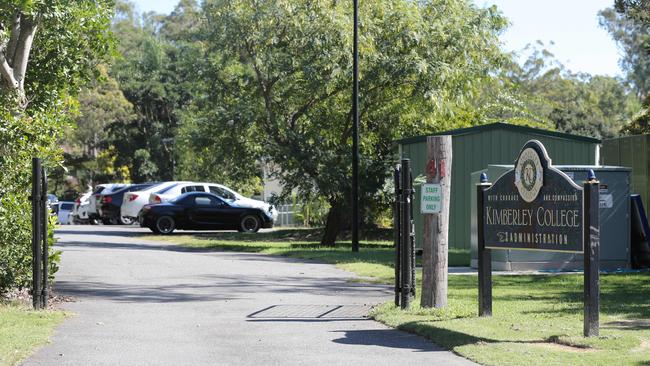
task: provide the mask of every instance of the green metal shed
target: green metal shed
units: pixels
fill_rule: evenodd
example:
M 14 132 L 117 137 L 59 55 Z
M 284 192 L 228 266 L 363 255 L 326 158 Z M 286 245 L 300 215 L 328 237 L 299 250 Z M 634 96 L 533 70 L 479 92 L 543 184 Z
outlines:
M 603 165 L 615 165 L 628 167 L 632 168 L 630 192 L 640 194 L 647 213 L 650 202 L 650 134 L 639 135 L 625 136 L 612 139 L 603 140 L 601 155 Z
M 471 189 L 475 189 L 471 182 L 471 173 L 479 170 L 486 169 L 489 164 L 513 164 L 522 146 L 531 139 L 536 139 L 543 143 L 553 160 L 553 164 L 574 165 L 594 165 L 598 163 L 598 157 L 600 140 L 586 137 L 502 123 L 484 125 L 442 132 L 433 135 L 452 135 L 452 171 L 449 244 L 450 248 L 470 249 L 471 243 L 470 235 L 471 215 Z M 404 158 L 410 158 L 414 176 L 425 175 L 426 161 L 426 136 L 416 136 L 397 141 L 400 155 Z M 423 218 L 419 208 L 420 194 L 417 186 L 414 202 L 414 214 L 416 241 L 416 247 L 422 248 L 423 226 Z

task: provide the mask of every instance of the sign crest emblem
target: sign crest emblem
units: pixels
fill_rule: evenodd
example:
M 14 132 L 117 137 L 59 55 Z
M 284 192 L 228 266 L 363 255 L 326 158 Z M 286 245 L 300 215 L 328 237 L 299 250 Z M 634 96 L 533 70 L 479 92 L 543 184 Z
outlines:
M 543 169 L 539 155 L 533 148 L 526 148 L 521 153 L 517 161 L 517 164 L 515 168 L 515 185 L 517 188 L 520 195 L 524 201 L 530 203 L 536 199 L 543 185 Z

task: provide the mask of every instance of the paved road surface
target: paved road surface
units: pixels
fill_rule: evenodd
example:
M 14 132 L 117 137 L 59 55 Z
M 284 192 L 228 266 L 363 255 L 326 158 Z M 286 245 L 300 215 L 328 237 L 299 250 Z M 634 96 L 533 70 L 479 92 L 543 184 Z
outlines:
M 291 259 L 243 253 L 193 251 L 141 239 L 145 232 L 137 228 L 98 226 L 67 226 L 58 231 L 59 246 L 64 252 L 56 287 L 59 293 L 76 299 L 63 307 L 74 314 L 58 328 L 51 342 L 26 361 L 24 365 L 257 365 L 399 365 L 407 362 L 414 365 L 473 365 L 469 361 L 437 348 L 422 338 L 388 328 L 364 317 L 369 306 L 392 299 L 391 289 L 380 285 L 352 284 L 346 281 L 353 275 L 325 264 L 305 263 Z

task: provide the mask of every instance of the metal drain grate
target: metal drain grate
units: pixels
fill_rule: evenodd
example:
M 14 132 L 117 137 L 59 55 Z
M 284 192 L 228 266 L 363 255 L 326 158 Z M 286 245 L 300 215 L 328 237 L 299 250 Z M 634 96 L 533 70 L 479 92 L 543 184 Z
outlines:
M 274 305 L 249 315 L 248 318 L 263 319 L 267 319 L 271 318 L 276 319 L 366 319 L 371 307 L 364 305 Z

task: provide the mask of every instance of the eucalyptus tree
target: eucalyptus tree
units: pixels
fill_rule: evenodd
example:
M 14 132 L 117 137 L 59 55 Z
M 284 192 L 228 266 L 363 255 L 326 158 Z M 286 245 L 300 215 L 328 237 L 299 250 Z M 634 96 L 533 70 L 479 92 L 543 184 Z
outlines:
M 350 2 L 326 0 L 295 1 L 287 0 L 206 0 L 203 4 L 205 18 L 204 43 L 208 53 L 208 64 L 204 76 L 204 97 L 197 100 L 189 136 L 200 136 L 194 148 L 206 155 L 232 147 L 237 153 L 232 162 L 214 168 L 226 173 L 233 168 L 250 172 L 256 161 L 266 159 L 279 166 L 279 175 L 285 186 L 285 192 L 296 191 L 303 196 L 318 194 L 329 202 L 330 208 L 322 243 L 330 246 L 349 222 L 348 205 L 350 191 L 352 43 L 352 8 Z M 468 101 L 482 80 L 487 79 L 503 57 L 498 46 L 498 35 L 507 22 L 495 7 L 483 9 L 466 0 L 394 1 L 368 0 L 360 3 L 360 88 L 362 204 L 368 206 L 384 183 L 396 159 L 395 138 L 431 132 L 450 119 L 453 107 Z
M 200 23 L 200 8 L 195 0 L 182 0 L 169 16 L 154 13 L 136 14 L 131 3 L 121 2 L 113 24 L 113 29 L 119 41 L 118 48 L 119 54 L 111 68 L 111 74 L 118 82 L 127 100 L 134 106 L 135 118 L 111 125 L 106 144 L 115 147 L 117 164 L 130 167 L 131 175 L 134 180 L 171 180 L 179 173 L 174 167 L 175 144 L 173 143 L 181 113 L 189 104 L 192 99 L 197 68 L 199 68 L 203 54 L 198 51 L 195 31 Z
M 650 115 L 650 4 L 647 0 L 616 0 L 613 8 L 609 8 L 600 12 L 600 24 L 607 30 L 623 52 L 620 63 L 626 74 L 627 79 L 633 86 L 638 100 L 642 105 L 642 109 L 632 117 L 622 130 L 624 134 L 643 133 L 650 132 L 649 122 Z

